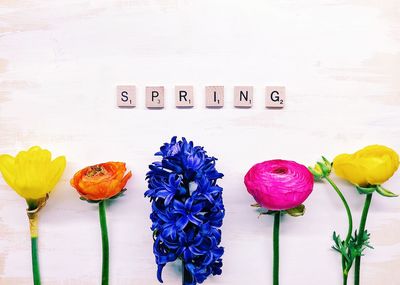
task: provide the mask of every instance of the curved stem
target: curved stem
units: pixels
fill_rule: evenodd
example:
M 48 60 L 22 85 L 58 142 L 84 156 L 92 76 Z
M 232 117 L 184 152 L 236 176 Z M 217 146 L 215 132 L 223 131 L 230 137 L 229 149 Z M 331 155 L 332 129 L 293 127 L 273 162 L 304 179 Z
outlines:
M 185 264 L 185 263 L 182 258 L 182 285 L 190 284 L 191 282 L 191 276 L 190 272 L 186 269 Z
M 279 285 L 279 239 L 280 221 L 281 215 L 280 211 L 277 211 L 274 215 L 273 239 L 273 285 Z
M 41 284 L 40 277 L 39 262 L 38 257 L 38 216 L 37 212 L 32 214 L 28 214 L 30 227 L 31 243 L 31 251 L 32 263 L 33 277 L 33 281 L 34 285 L 39 285 Z
M 361 218 L 359 228 L 357 239 L 357 246 L 361 248 L 363 241 L 363 236 L 364 234 L 367 217 L 372 198 L 372 193 L 366 195 L 366 197 Z M 355 260 L 355 276 L 354 283 L 355 285 L 359 285 L 360 281 L 360 274 L 361 256 L 357 256 Z
M 99 204 L 99 213 L 101 230 L 102 238 L 102 281 L 101 285 L 108 285 L 109 279 L 109 245 L 107 228 L 106 213 L 106 200 L 102 200 Z
M 347 235 L 345 240 L 347 244 L 350 240 L 352 234 L 353 226 L 353 221 L 351 211 L 349 206 L 345 198 L 340 190 L 337 186 L 329 177 L 325 177 L 325 178 L 334 189 L 340 198 L 346 210 L 347 215 L 348 219 L 348 230 Z

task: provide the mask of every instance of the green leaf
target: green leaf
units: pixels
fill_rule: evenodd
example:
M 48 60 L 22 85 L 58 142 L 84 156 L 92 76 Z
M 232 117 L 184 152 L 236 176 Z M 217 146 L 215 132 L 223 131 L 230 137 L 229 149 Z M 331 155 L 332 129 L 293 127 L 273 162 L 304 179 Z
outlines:
M 314 178 L 314 181 L 320 181 L 322 179 L 323 175 L 324 174 L 316 172 L 314 168 L 310 167 L 308 167 L 309 172 L 310 171 Z
M 326 163 L 318 162 L 317 163 L 320 167 L 322 171 L 324 176 L 327 176 L 328 175 L 330 171 L 329 168 L 324 164 Z
M 377 189 L 375 185 L 368 187 L 363 187 L 356 185 L 356 187 L 357 191 L 361 194 L 369 194 L 373 193 Z
M 256 204 L 252 204 L 249 206 L 254 207 L 260 208 L 262 206 L 258 203 L 254 203 Z
M 286 211 L 290 216 L 295 217 L 303 216 L 305 212 L 305 206 L 302 204 L 296 207 L 291 209 L 287 209 Z
M 377 185 L 376 187 L 376 191 L 381 195 L 387 197 L 397 197 L 398 195 L 382 187 L 381 185 Z
M 89 200 L 81 196 L 80 199 L 83 201 L 85 201 L 92 204 L 101 202 L 101 200 Z
M 260 212 L 258 217 L 259 217 L 263 215 L 273 215 L 278 212 L 280 211 L 267 210 L 269 211 L 265 212 Z
M 358 239 L 359 233 L 358 234 L 356 229 L 354 236 L 353 238 L 352 236 L 351 242 L 355 244 L 354 245 L 352 251 L 354 256 L 363 256 L 363 251 L 367 248 L 373 249 L 373 248 L 370 244 L 370 234 L 366 229 L 362 235 L 361 241 L 362 242 L 358 243 Z
M 328 168 L 329 166 L 331 170 L 331 168 L 333 163 L 332 163 L 327 159 L 323 156 L 322 157 L 323 161 Z

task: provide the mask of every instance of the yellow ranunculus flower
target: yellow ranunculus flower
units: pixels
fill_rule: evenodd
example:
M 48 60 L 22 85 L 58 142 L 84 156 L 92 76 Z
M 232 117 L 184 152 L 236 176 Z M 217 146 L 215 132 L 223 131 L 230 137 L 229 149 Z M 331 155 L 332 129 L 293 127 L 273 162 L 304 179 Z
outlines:
M 38 146 L 34 146 L 27 151 L 22 151 L 18 153 L 16 157 L 6 154 L 0 156 L 0 171 L 8 185 L 17 192 L 17 193 L 28 201 L 36 200 L 45 198 L 49 192 L 53 189 L 59 180 L 66 166 L 66 160 L 64 156 L 60 156 L 53 160 L 51 160 L 51 154 L 48 150 L 42 149 Z
M 364 187 L 370 185 L 380 185 L 389 179 L 399 167 L 399 156 L 393 149 L 380 145 L 370 145 L 352 154 L 341 154 L 335 157 L 333 164 L 334 171 L 338 176 L 347 180 L 353 184 Z

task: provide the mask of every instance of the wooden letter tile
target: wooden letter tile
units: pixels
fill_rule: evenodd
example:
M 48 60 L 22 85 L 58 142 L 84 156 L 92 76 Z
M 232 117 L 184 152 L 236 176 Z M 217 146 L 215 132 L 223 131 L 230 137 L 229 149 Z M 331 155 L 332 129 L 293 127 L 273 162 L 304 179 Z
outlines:
M 283 86 L 267 86 L 266 89 L 266 107 L 269 108 L 283 108 L 285 104 L 285 87 Z
M 206 86 L 205 90 L 206 102 L 206 107 L 216 108 L 220 108 L 224 106 L 224 87 L 222 86 Z
M 193 86 L 175 86 L 175 97 L 176 107 L 182 107 L 180 108 L 187 107 L 193 107 L 194 105 Z
M 117 98 L 117 106 L 120 107 L 135 107 L 136 105 L 136 87 L 132 85 L 119 85 L 116 92 Z
M 146 87 L 146 107 L 149 108 L 163 108 L 164 106 L 164 87 L 162 86 L 156 86 L 152 87 Z
M 251 108 L 253 103 L 253 87 L 251 86 L 235 86 L 234 89 L 234 105 L 235 107 L 244 108 Z

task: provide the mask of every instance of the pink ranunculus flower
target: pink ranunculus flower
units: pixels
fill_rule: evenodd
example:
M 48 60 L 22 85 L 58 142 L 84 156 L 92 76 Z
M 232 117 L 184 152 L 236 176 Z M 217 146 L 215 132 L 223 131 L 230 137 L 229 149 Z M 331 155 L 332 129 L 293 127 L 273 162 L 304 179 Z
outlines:
M 313 190 L 314 181 L 313 176 L 309 170 L 304 166 L 293 161 L 283 160 L 269 160 L 255 165 L 249 170 L 245 176 L 244 181 L 248 191 L 262 207 L 272 210 L 285 210 L 295 208 L 304 202 Z

